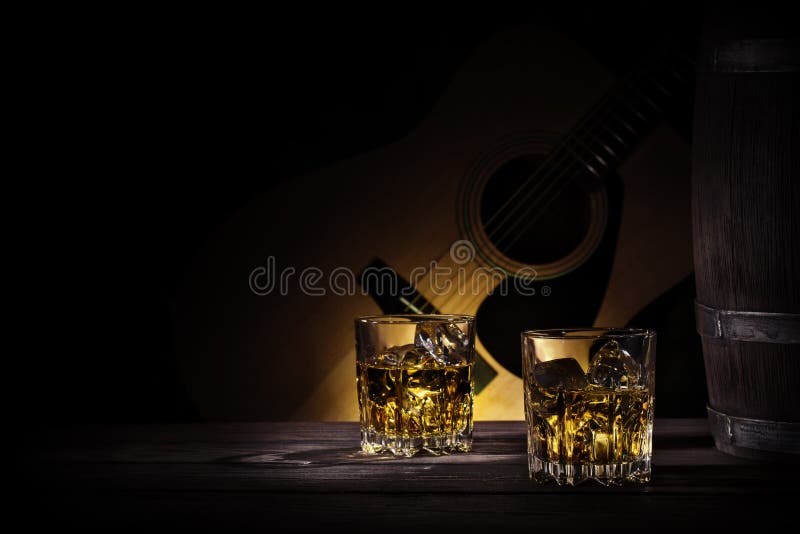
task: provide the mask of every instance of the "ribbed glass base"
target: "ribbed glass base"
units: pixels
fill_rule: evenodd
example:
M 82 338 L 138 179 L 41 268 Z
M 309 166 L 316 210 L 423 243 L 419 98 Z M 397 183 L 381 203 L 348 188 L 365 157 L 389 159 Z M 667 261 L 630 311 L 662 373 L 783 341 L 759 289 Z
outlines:
M 413 437 L 389 435 L 370 430 L 361 430 L 361 447 L 364 452 L 370 454 L 380 454 L 385 453 L 400 456 L 411 457 L 423 450 L 435 455 L 446 454 L 454 452 L 468 452 L 472 450 L 472 432 L 464 433 L 459 433 L 437 436 Z
M 651 461 L 650 456 L 631 462 L 612 464 L 573 464 L 555 463 L 541 460 L 535 457 L 529 456 L 529 472 L 530 478 L 542 483 L 553 481 L 560 485 L 568 485 L 575 486 L 587 480 L 594 480 L 606 486 L 620 485 L 624 482 L 645 483 L 650 481 L 651 469 Z

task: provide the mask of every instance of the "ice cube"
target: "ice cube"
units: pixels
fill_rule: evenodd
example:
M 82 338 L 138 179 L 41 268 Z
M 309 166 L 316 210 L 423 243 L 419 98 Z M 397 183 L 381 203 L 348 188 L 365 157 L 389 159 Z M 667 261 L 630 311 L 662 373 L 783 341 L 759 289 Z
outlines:
M 465 364 L 469 362 L 470 357 L 468 336 L 454 323 L 437 321 L 428 321 L 418 323 L 415 334 L 415 346 L 426 351 L 444 365 L 452 365 Z
M 371 357 L 367 363 L 374 367 L 385 368 L 400 367 L 406 355 L 410 351 L 417 351 L 416 347 L 412 344 L 407 345 L 388 347 L 379 352 Z
M 548 388 L 555 387 L 560 387 L 566 389 L 582 389 L 588 385 L 587 378 L 580 365 L 574 358 L 561 358 L 557 359 L 535 363 L 533 371 L 534 379 L 539 386 Z
M 412 345 L 404 346 L 405 347 L 411 347 L 411 349 L 406 351 L 401 362 L 402 367 L 408 369 L 432 369 L 441 368 L 444 364 L 437 358 L 424 349 L 420 349 Z
M 624 389 L 636 386 L 640 383 L 641 366 L 631 355 L 620 347 L 617 341 L 611 340 L 603 345 L 591 358 L 588 374 L 589 380 L 592 384 L 613 389 Z

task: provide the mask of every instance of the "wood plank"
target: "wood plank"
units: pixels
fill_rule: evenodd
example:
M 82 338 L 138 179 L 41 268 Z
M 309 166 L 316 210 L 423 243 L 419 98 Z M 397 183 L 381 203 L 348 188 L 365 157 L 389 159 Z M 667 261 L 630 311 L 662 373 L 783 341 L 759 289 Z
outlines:
M 29 438 L 26 448 L 29 455 L 35 455 L 42 460 L 74 461 L 161 462 L 192 461 L 234 462 L 245 461 L 279 461 L 281 455 L 310 452 L 330 453 L 329 461 L 354 458 L 352 454 L 360 452 L 358 424 L 353 422 L 327 422 L 318 423 L 183 424 L 167 425 L 88 425 L 72 427 L 39 429 L 34 439 Z M 520 421 L 478 422 L 474 426 L 474 452 L 464 461 L 469 461 L 484 454 L 523 454 L 526 450 L 526 434 L 525 423 Z M 703 443 L 711 445 L 706 420 L 659 420 L 653 425 L 656 453 L 660 443 L 667 445 L 674 440 L 676 444 Z M 725 457 L 736 463 L 734 457 Z
M 157 530 L 195 528 L 227 531 L 232 528 L 258 528 L 276 532 L 410 532 L 439 528 L 460 532 L 537 532 L 549 529 L 586 532 L 613 529 L 664 532 L 678 529 L 743 532 L 743 528 L 770 528 L 784 521 L 787 499 L 759 499 L 748 495 L 724 496 L 669 495 L 663 496 L 611 494 L 589 498 L 559 494 L 458 494 L 431 495 L 424 493 L 395 494 L 386 492 L 370 493 L 325 494 L 245 492 L 146 492 L 44 495 L 53 505 L 51 514 L 28 514 L 26 526 L 76 526 L 84 528 Z
M 358 428 L 356 423 L 261 423 L 234 425 L 163 425 L 86 427 L 43 438 L 23 456 L 29 481 L 34 485 L 56 487 L 60 484 L 109 489 L 169 490 L 202 489 L 279 491 L 288 488 L 299 491 L 353 491 L 364 490 L 419 491 L 410 480 L 425 484 L 425 492 L 471 491 L 494 492 L 510 491 L 538 493 L 552 491 L 548 486 L 539 486 L 528 479 L 524 422 L 480 422 L 476 424 L 474 452 L 439 456 L 420 454 L 412 458 L 365 455 L 358 447 Z M 664 420 L 656 423 L 652 484 L 633 485 L 625 489 L 607 489 L 595 484 L 584 484 L 579 491 L 694 492 L 711 490 L 722 493 L 765 491 L 785 486 L 786 477 L 755 462 L 726 455 L 713 448 L 705 421 Z M 730 483 L 737 478 L 747 485 Z
M 439 456 L 423 454 L 410 458 L 365 455 L 360 451 L 357 423 L 269 423 L 83 426 L 79 427 L 44 427 L 24 435 L 13 466 L 22 483 L 12 508 L 34 522 L 58 518 L 58 525 L 102 527 L 200 526 L 273 525 L 279 521 L 289 522 L 286 531 L 349 526 L 353 530 L 377 529 L 392 531 L 419 526 L 458 526 L 459 531 L 501 527 L 507 531 L 553 526 L 607 524 L 624 512 L 626 525 L 648 524 L 655 518 L 661 526 L 692 520 L 734 527 L 743 523 L 737 511 L 747 510 L 746 517 L 777 517 L 777 502 L 798 498 L 798 467 L 762 464 L 726 455 L 714 449 L 705 420 L 657 420 L 655 424 L 653 479 L 649 484 L 607 488 L 591 481 L 575 488 L 536 483 L 528 478 L 524 421 L 476 422 L 474 452 Z

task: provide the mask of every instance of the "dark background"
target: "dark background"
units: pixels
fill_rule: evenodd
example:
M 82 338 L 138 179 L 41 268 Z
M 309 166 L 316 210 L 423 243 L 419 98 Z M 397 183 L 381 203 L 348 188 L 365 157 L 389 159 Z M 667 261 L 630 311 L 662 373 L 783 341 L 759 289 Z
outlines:
M 49 149 L 32 155 L 20 222 L 35 238 L 22 240 L 22 267 L 32 277 L 24 304 L 19 305 L 25 350 L 12 359 L 11 391 L 20 406 L 17 415 L 31 422 L 190 421 L 199 419 L 177 373 L 172 342 L 174 291 L 199 244 L 248 199 L 283 181 L 404 136 L 426 115 L 469 50 L 493 32 L 516 23 L 532 23 L 559 29 L 582 44 L 613 72 L 623 72 L 661 31 L 694 38 L 699 32 L 703 9 L 669 4 L 603 6 L 561 1 L 558 6 L 506 17 L 478 14 L 461 21 L 335 16 L 314 23 L 299 15 L 267 17 L 244 13 L 138 14 L 137 23 L 114 18 L 85 32 L 74 32 L 63 44 L 49 51 L 42 82 L 31 87 L 36 104 L 26 130 Z M 696 371 L 699 346 L 690 327 L 693 317 L 682 314 L 694 291 L 690 280 L 679 298 L 651 320 L 656 323 L 672 313 L 671 323 L 685 339 Z M 703 380 L 695 380 L 685 402 L 661 408 L 661 416 L 702 415 L 705 399 Z M 668 119 L 690 141 L 692 103 L 687 100 Z

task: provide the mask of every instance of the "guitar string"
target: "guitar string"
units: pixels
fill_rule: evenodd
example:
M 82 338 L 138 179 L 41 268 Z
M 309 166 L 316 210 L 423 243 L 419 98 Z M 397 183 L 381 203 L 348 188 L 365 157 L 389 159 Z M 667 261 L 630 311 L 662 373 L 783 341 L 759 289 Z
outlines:
M 578 167 L 578 163 L 565 150 L 552 150 L 532 174 L 514 194 L 510 195 L 503 206 L 507 205 L 517 197 L 519 193 L 532 178 L 543 172 L 547 175 L 557 173 L 557 178 L 575 171 Z M 609 91 L 585 113 L 574 129 L 578 131 L 584 129 L 588 131 L 594 131 L 594 127 L 586 128 L 586 123 L 593 122 L 595 126 L 603 123 L 603 118 L 598 116 L 598 112 L 603 108 L 607 108 L 607 104 L 613 99 L 617 86 L 615 90 Z M 419 294 L 410 302 L 411 306 L 416 307 L 424 296 Z M 502 205 L 490 219 L 491 220 L 502 212 Z M 568 163 L 566 168 L 559 168 L 564 162 Z M 440 257 L 448 257 L 447 252 Z M 569 136 L 565 134 L 564 143 Z M 454 277 L 446 279 L 452 281 Z
M 549 176 L 555 175 L 554 184 L 564 177 L 585 168 L 585 163 L 576 160 L 569 150 L 558 149 L 551 152 L 541 165 L 537 169 L 524 183 L 527 183 L 544 169 L 545 171 L 542 181 L 538 182 L 534 190 L 538 189 L 542 183 L 546 182 Z M 602 126 L 613 112 L 600 115 L 596 112 L 609 102 L 619 98 L 617 91 L 610 91 L 593 107 L 592 112 L 587 113 L 575 129 L 584 126 L 582 136 L 588 136 L 588 140 L 581 140 L 581 135 L 575 133 L 565 136 L 559 147 L 567 144 L 570 139 L 576 139 L 584 146 L 591 147 L 592 142 L 597 140 L 596 133 L 598 126 Z M 420 309 L 418 305 L 420 300 L 425 298 L 422 294 L 418 294 L 411 302 L 411 306 Z M 452 281 L 460 275 L 457 271 L 456 274 L 445 279 L 445 284 Z M 510 198 L 519 197 L 520 187 Z M 442 302 L 439 308 L 443 307 L 451 299 L 449 298 Z M 558 159 L 556 163 L 546 164 L 547 160 Z M 587 127 L 582 124 L 590 121 L 594 124 Z M 566 161 L 567 167 L 558 168 Z M 616 90 L 623 85 L 619 84 Z M 591 148 L 587 151 L 592 154 Z M 441 257 L 447 257 L 446 253 Z M 435 308 L 431 303 L 430 307 Z M 523 198 L 520 202 L 524 202 Z
M 539 209 L 536 221 L 541 213 L 545 209 L 559 196 L 570 180 L 562 184 L 555 194 L 546 199 L 542 205 L 541 199 L 551 191 L 553 187 L 562 182 L 564 176 L 571 174 L 575 176 L 580 171 L 587 172 L 588 164 L 581 157 L 580 149 L 589 155 L 589 161 L 593 163 L 596 161 L 605 167 L 604 173 L 609 170 L 609 165 L 596 154 L 604 149 L 610 154 L 612 161 L 622 159 L 607 144 L 602 142 L 596 134 L 591 135 L 596 129 L 598 125 L 608 131 L 607 118 L 613 118 L 624 125 L 635 134 L 640 135 L 618 115 L 614 113 L 614 107 L 602 117 L 598 116 L 596 109 L 605 105 L 605 100 L 620 101 L 644 122 L 645 129 L 651 127 L 655 117 L 645 117 L 639 110 L 620 98 L 623 90 L 634 91 L 639 95 L 639 100 L 649 103 L 656 113 L 661 112 L 660 108 L 642 92 L 641 88 L 637 86 L 636 82 L 647 81 L 658 84 L 653 75 L 643 78 L 641 73 L 631 73 L 616 84 L 615 90 L 611 91 L 595 105 L 593 111 L 586 114 L 579 124 L 591 121 L 595 123 L 583 134 L 588 135 L 588 139 L 581 139 L 581 135 L 574 133 L 566 136 L 560 145 L 561 149 L 553 152 L 564 152 L 564 157 L 560 158 L 559 163 L 565 159 L 570 159 L 571 163 L 556 176 L 545 188 L 544 192 L 537 197 L 537 202 L 530 204 L 523 214 L 523 218 L 535 209 Z M 527 198 L 537 190 L 541 184 L 546 182 L 549 177 L 554 172 L 549 172 L 519 201 L 513 211 L 517 211 Z M 538 174 L 538 170 L 547 166 L 543 164 L 528 178 L 521 188 L 511 195 L 504 205 L 508 204 L 509 200 L 513 200 L 534 176 Z M 630 150 L 632 143 L 625 143 L 618 135 L 614 135 L 618 143 L 622 146 L 622 150 Z M 508 250 L 522 236 L 518 232 L 516 236 L 504 249 Z M 417 302 L 424 295 L 418 294 L 412 302 L 412 306 L 416 306 Z M 449 297 L 440 304 L 439 308 L 443 308 L 453 297 Z M 533 221 L 528 220 L 524 228 L 523 233 L 529 228 Z M 573 140 L 578 143 L 573 147 L 569 147 L 569 140 Z M 489 233 L 490 238 L 503 227 L 499 226 L 496 231 Z M 460 275 L 457 271 L 455 276 L 449 278 L 450 283 Z M 578 161 L 569 157 L 570 153 L 578 157 Z M 500 240 L 504 239 L 510 230 L 506 230 Z M 479 294 L 468 302 L 471 303 L 482 295 Z M 511 215 L 507 215 L 501 225 L 507 221 Z M 592 144 L 600 144 L 593 150 Z M 520 222 L 516 222 L 511 228 L 518 226 Z M 502 211 L 498 210 L 493 217 Z M 435 309 L 431 302 L 430 308 Z M 505 251 L 498 246 L 498 250 Z
M 649 98 L 645 92 L 635 83 L 637 78 L 633 76 L 628 87 L 636 93 L 640 101 L 649 105 L 655 111 L 649 118 L 643 115 L 627 101 L 622 102 L 645 122 L 642 135 L 653 127 L 658 118 L 664 114 L 663 109 Z M 559 188 L 541 205 L 534 217 L 528 217 L 533 208 L 529 208 L 517 221 L 516 226 L 524 220 L 524 227 L 513 235 L 512 241 L 506 247 L 506 251 L 510 249 L 541 216 L 544 211 L 560 196 L 567 184 L 562 182 Z M 666 68 L 666 76 L 677 79 L 677 86 L 686 85 L 687 79 L 680 74 L 680 66 L 673 66 L 666 63 L 662 57 L 661 62 Z M 656 87 L 669 99 L 672 95 L 663 85 L 670 85 L 665 79 L 662 86 L 656 74 L 652 74 L 639 81 L 649 82 Z M 684 68 L 691 69 L 695 63 L 689 57 L 675 57 L 677 63 L 685 63 Z M 678 91 L 681 87 L 672 87 L 673 91 Z M 632 150 L 633 147 L 626 146 L 626 150 Z M 591 147 L 586 146 L 591 154 Z M 625 146 L 620 138 L 617 139 Z M 665 101 L 662 105 L 669 103 Z M 636 137 L 641 138 L 641 135 Z
M 561 195 L 564 190 L 580 173 L 577 172 L 569 179 L 551 183 L 538 195 L 536 203 L 530 206 L 518 217 L 509 224 L 503 234 L 494 241 L 496 248 L 502 252 L 508 252 L 525 234 L 555 200 Z M 638 135 L 642 136 L 651 128 L 654 117 L 649 118 L 641 117 L 643 124 L 639 125 Z M 626 146 L 625 150 L 632 150 L 633 142 L 630 146 Z M 507 237 L 511 237 L 511 241 L 503 244 Z M 610 168 L 606 166 L 604 173 L 610 172 Z M 528 217 L 535 211 L 533 217 Z
M 496 225 L 492 231 L 487 232 L 489 239 L 496 237 L 499 231 L 503 233 L 496 239 L 502 240 L 514 229 L 515 225 L 506 226 L 519 210 L 524 208 L 527 200 L 535 194 L 541 194 L 537 191 L 543 183 L 546 191 L 563 180 L 567 176 L 576 176 L 580 170 L 586 169 L 602 179 L 601 172 L 605 173 L 608 169 L 607 165 L 599 172 L 582 160 L 581 155 L 577 150 L 571 150 L 569 145 L 571 138 L 580 141 L 580 135 L 568 135 L 560 145 L 558 149 L 566 152 L 568 158 L 573 151 L 578 160 L 572 157 L 573 165 L 554 179 L 550 177 L 550 184 L 545 177 L 533 187 L 528 189 L 516 203 L 512 209 L 506 212 L 502 220 Z M 604 122 L 609 119 L 616 119 L 634 135 L 640 135 L 633 127 L 629 125 L 615 113 L 613 106 L 605 116 L 596 120 L 595 124 L 601 120 Z M 610 97 L 610 104 L 615 104 L 619 102 L 624 102 L 619 93 L 627 88 L 629 81 L 634 76 L 629 76 Z M 586 159 L 591 163 L 598 162 L 597 155 L 591 149 L 587 149 L 588 156 Z M 526 188 L 533 177 L 532 175 L 513 196 L 518 196 L 520 191 Z M 526 211 L 536 208 L 536 203 L 531 203 Z M 502 252 L 507 252 L 498 246 L 496 247 Z M 589 146 L 594 139 L 590 137 Z M 627 151 L 630 147 L 624 147 Z
M 658 82 L 657 73 L 651 73 L 645 69 L 638 69 L 627 74 L 617 85 L 614 90 L 610 91 L 610 96 L 620 101 L 629 108 L 636 114 L 643 118 L 637 109 L 632 107 L 627 100 L 623 100 L 619 99 L 620 94 L 623 90 L 630 89 L 642 96 L 642 93 L 635 83 L 640 77 L 642 81 L 648 81 L 662 88 Z M 669 63 L 666 57 L 657 57 L 658 61 L 666 68 L 658 71 L 660 74 L 675 77 L 679 83 L 685 83 L 686 79 L 678 72 L 680 69 Z M 517 203 L 514 209 L 507 213 L 505 218 L 496 226 L 499 228 L 503 226 L 518 208 L 524 204 L 524 200 L 528 198 L 531 194 L 530 190 L 521 201 Z M 681 57 L 674 60 L 687 62 L 687 66 L 693 65 L 690 59 Z M 624 125 L 637 137 L 640 135 L 622 121 Z M 610 116 L 614 116 L 613 107 L 610 112 Z M 526 182 L 521 188 L 528 187 Z M 509 200 L 517 195 L 515 193 Z M 594 155 L 590 149 L 590 155 Z M 494 237 L 490 233 L 489 238 Z M 576 135 L 575 139 L 580 139 Z M 518 217 L 517 221 L 522 220 Z M 626 93 L 630 94 L 631 90 Z M 508 234 L 507 230 L 504 234 Z
M 564 182 L 564 180 L 557 180 L 546 187 L 544 191 L 537 196 L 537 200 L 538 208 L 537 217 L 560 195 L 562 190 L 571 180 Z M 568 173 L 563 173 L 561 177 L 570 174 L 574 175 L 584 170 L 586 163 L 582 161 L 576 161 Z M 483 293 L 474 291 L 472 296 L 468 298 L 464 304 L 467 309 L 483 298 Z M 562 183 L 561 187 L 545 201 L 543 206 L 541 200 L 552 191 L 553 184 Z M 449 295 L 442 303 L 442 308 L 455 297 L 455 295 Z M 506 247 L 506 251 L 522 236 L 518 233 L 516 238 Z M 525 213 L 523 217 L 527 216 L 534 208 L 532 205 Z M 592 153 L 590 145 L 586 147 L 590 154 Z M 508 283 L 507 277 L 499 283 Z M 526 225 L 523 231 L 527 231 L 530 225 Z M 498 243 L 496 243 L 498 250 L 502 250 Z M 494 288 L 487 287 L 486 290 Z
M 663 111 L 648 98 L 646 94 L 639 90 L 635 83 L 631 83 L 630 87 L 637 92 L 641 100 L 645 101 L 656 111 L 656 115 L 663 114 Z M 621 138 L 608 128 L 604 121 L 600 121 L 600 127 L 604 129 L 614 137 L 619 143 L 623 147 L 623 151 L 627 151 L 632 150 Z M 664 88 L 654 76 L 650 76 L 648 81 L 659 89 L 668 99 L 672 96 L 669 91 Z M 421 304 L 420 310 L 424 313 L 433 313 L 437 311 L 435 306 L 432 303 L 433 298 Z M 564 185 L 545 203 L 544 207 L 539 210 L 539 214 L 547 208 L 552 202 L 556 198 L 562 193 Z M 606 145 L 598 148 L 604 148 L 610 153 L 612 158 L 618 162 L 622 160 L 625 155 L 624 152 L 619 157 Z M 508 245 L 509 249 L 529 227 L 532 222 L 530 221 L 523 229 L 522 233 L 518 233 L 517 237 Z M 454 297 L 450 296 L 446 296 L 447 298 L 438 306 L 442 310 L 446 305 Z M 481 298 L 481 294 L 474 294 L 467 304 L 472 305 L 474 301 Z M 594 155 L 591 149 L 591 144 L 586 145 L 590 155 Z M 494 219 L 502 210 L 495 212 L 490 221 Z M 652 122 L 656 119 L 651 117 L 651 123 L 646 125 L 648 128 L 652 127 Z M 534 208 L 530 207 L 523 216 L 524 217 Z M 413 300 L 417 301 L 418 297 L 422 297 L 420 292 Z M 679 77 L 677 73 L 672 72 L 670 73 Z M 508 198 L 513 198 L 517 193 Z M 537 215 L 534 220 L 539 220 Z M 580 141 L 579 137 L 574 137 Z M 607 165 L 605 170 L 609 170 Z M 456 277 L 460 275 L 457 272 Z M 504 205 L 508 205 L 508 201 Z M 590 143 L 592 139 L 590 136 Z M 427 310 L 424 308 L 430 308 Z
M 530 228 L 541 216 L 541 215 L 562 193 L 568 182 L 564 183 L 553 182 L 548 188 L 557 187 L 558 189 L 552 194 L 548 198 L 544 196 L 549 194 L 546 190 L 541 198 L 546 198 L 545 203 L 539 203 L 538 212 L 532 219 L 527 216 L 533 211 L 533 207 L 528 208 L 512 225 L 511 230 L 518 228 L 520 224 L 524 225 L 522 229 L 511 234 L 513 238 L 511 242 L 504 246 L 507 252 Z M 658 111 L 649 118 L 642 115 L 631 106 L 629 102 L 622 101 L 641 118 L 644 123 L 643 129 L 637 138 L 641 138 L 647 130 L 651 129 L 662 112 Z M 632 89 L 638 91 L 634 84 L 631 84 Z M 506 231 L 501 239 L 510 232 Z M 633 147 L 628 147 L 629 151 Z M 498 244 L 498 249 L 501 250 Z
M 484 224 L 487 227 L 492 224 L 496 217 L 503 213 L 510 203 L 514 201 L 520 190 L 524 189 L 529 181 L 539 173 L 542 169 L 555 168 L 552 164 L 550 160 L 559 154 L 559 150 L 554 150 L 547 154 L 545 158 L 533 173 L 523 183 L 520 188 L 507 198 L 503 204 L 496 210 Z M 614 88 L 603 95 L 603 97 L 593 104 L 572 129 L 572 131 L 578 131 L 584 127 L 586 123 L 595 118 L 597 113 L 606 105 L 618 88 L 616 83 Z M 569 137 L 569 132 L 565 137 Z
M 610 154 L 612 161 L 622 159 L 605 143 L 599 142 L 597 135 L 588 135 L 596 130 L 597 126 L 609 131 L 606 121 L 608 117 L 615 118 L 635 134 L 639 134 L 634 129 L 625 123 L 624 119 L 614 113 L 613 108 L 603 117 L 598 116 L 597 109 L 605 105 L 610 100 L 622 101 L 632 112 L 645 122 L 645 127 L 651 127 L 654 117 L 645 117 L 638 109 L 631 106 L 629 102 L 619 99 L 624 90 L 628 93 L 635 91 L 642 102 L 646 102 L 658 112 L 662 110 L 649 98 L 642 91 L 637 85 L 637 81 L 648 81 L 662 88 L 653 75 L 643 77 L 644 73 L 632 72 L 627 75 L 617 83 L 615 89 L 611 91 L 595 104 L 590 112 L 586 113 L 573 131 L 578 130 L 581 124 L 591 121 L 595 124 L 584 133 L 589 139 L 581 139 L 581 135 L 574 133 L 566 135 L 561 144 L 561 150 L 553 151 L 545 161 L 554 158 L 556 153 L 563 153 L 564 157 L 560 158 L 559 163 L 565 159 L 570 159 L 571 163 L 559 173 L 555 180 L 551 181 L 545 188 L 544 195 L 560 183 L 565 175 L 571 174 L 575 175 L 580 170 L 586 171 L 588 164 L 580 158 L 581 149 L 589 155 L 589 159 L 593 164 L 595 160 L 605 167 L 604 173 L 609 170 L 609 165 L 596 154 L 604 149 Z M 550 166 L 551 172 L 545 174 L 535 187 L 529 190 L 516 205 L 511 214 L 507 214 L 496 230 L 490 233 L 489 237 L 493 236 L 511 216 L 516 211 L 522 206 L 527 198 L 537 190 L 542 183 L 546 183 L 548 176 L 553 174 L 556 167 Z M 507 199 L 503 206 L 507 206 L 510 202 L 514 200 L 533 178 L 539 173 L 539 169 L 548 168 L 544 162 L 528 178 L 518 190 Z M 566 184 L 564 184 L 558 190 L 545 201 L 543 207 L 539 207 L 539 214 L 559 196 Z M 617 135 L 613 135 L 625 151 L 632 149 Z M 425 296 L 419 294 L 412 300 L 411 306 L 420 309 L 418 301 Z M 537 203 L 532 203 L 525 212 L 525 216 L 538 207 L 536 206 L 542 202 L 538 199 Z M 432 312 L 436 307 L 431 303 L 420 304 L 422 308 L 427 307 L 432 308 Z M 569 140 L 575 140 L 580 146 L 569 147 Z M 506 248 L 512 246 L 522 236 L 519 234 Z M 439 308 L 443 307 L 452 299 L 448 298 L 440 304 Z M 447 279 L 451 282 L 460 275 L 457 271 L 454 276 Z M 494 219 L 503 209 L 498 209 L 489 221 Z M 569 157 L 570 153 L 578 157 L 579 162 Z M 528 221 L 523 232 L 527 230 L 532 222 Z M 501 238 L 505 238 L 510 230 L 506 230 Z M 597 150 L 593 150 L 592 144 L 598 144 Z M 516 222 L 512 227 L 518 226 L 520 222 Z M 677 73 L 669 72 L 677 77 Z M 539 199 L 543 199 L 543 195 L 539 195 Z M 565 151 L 564 147 L 570 149 Z
M 624 88 L 627 81 L 632 80 L 637 76 L 645 74 L 648 71 L 640 66 L 640 68 L 631 70 L 621 79 L 615 84 L 614 88 L 592 107 L 572 129 L 574 131 L 582 128 L 582 123 L 588 120 L 597 112 L 600 107 L 605 105 L 605 100 L 619 93 L 619 87 Z M 681 78 L 679 73 L 668 62 L 666 55 L 675 56 L 676 50 L 658 50 L 655 52 L 656 60 L 666 67 L 668 74 Z M 508 204 L 514 200 L 516 193 L 508 198 L 486 222 L 484 226 L 488 227 L 500 213 L 503 213 Z M 678 61 L 684 61 L 690 65 L 694 64 L 692 60 L 681 53 L 681 57 L 672 57 Z M 540 167 L 544 167 L 548 160 L 546 159 Z M 649 79 L 653 82 L 654 76 L 650 74 Z M 525 182 L 520 189 L 526 187 Z M 635 85 L 631 84 L 635 91 L 636 89 Z
M 513 239 L 506 246 L 505 250 L 509 250 L 541 217 L 541 215 L 562 193 L 567 184 L 562 182 L 557 190 L 538 208 L 538 212 L 532 217 L 528 217 L 533 208 L 528 208 L 513 226 L 518 226 L 521 221 L 524 225 L 522 229 L 512 234 Z M 644 116 L 628 102 L 623 102 L 643 120 L 645 129 L 641 133 L 643 134 L 652 128 L 659 117 L 665 113 L 662 108 L 647 96 L 646 92 L 636 84 L 636 78 L 633 77 L 628 87 L 635 92 L 641 102 L 646 104 L 655 111 L 649 118 Z M 670 86 L 668 82 L 663 79 L 664 85 L 660 84 L 657 75 L 653 74 L 640 81 L 649 82 L 660 90 L 668 99 L 673 94 L 663 85 Z M 666 75 L 677 79 L 677 85 L 685 85 L 687 81 L 679 72 L 681 66 L 673 67 L 662 60 L 662 64 L 666 66 Z M 676 58 L 679 63 L 685 63 L 684 68 L 693 68 L 694 63 L 688 57 Z M 673 91 L 677 91 L 681 87 L 672 87 Z M 633 146 L 624 148 L 631 151 Z M 545 198 L 546 192 L 540 197 Z M 617 139 L 623 144 L 622 139 Z M 587 147 L 590 152 L 592 147 Z M 665 101 L 662 105 L 669 103 Z
M 559 149 L 552 151 L 548 160 L 560 155 L 558 163 L 547 165 L 543 162 L 526 182 L 528 182 L 543 169 L 547 171 L 541 181 L 537 183 L 533 190 L 538 189 L 542 183 L 546 182 L 548 175 L 556 175 L 554 183 L 566 176 L 577 172 L 585 168 L 585 162 L 575 160 L 568 150 Z M 596 138 L 591 136 L 597 129 L 598 124 L 602 126 L 612 113 L 606 113 L 601 116 L 595 110 L 606 105 L 607 101 L 612 101 L 618 98 L 617 91 L 611 91 L 594 107 L 595 113 L 587 113 L 580 123 L 585 123 L 590 121 L 594 123 L 589 127 L 585 127 L 584 135 L 589 135 L 589 147 Z M 433 303 L 434 298 L 428 299 L 432 309 L 442 308 L 456 296 L 454 295 L 446 295 L 446 299 L 437 307 Z M 566 135 L 559 147 L 567 144 L 570 138 L 581 140 L 579 134 Z M 418 301 L 425 297 L 419 293 L 412 301 L 411 306 L 420 309 Z M 445 284 L 452 281 L 460 275 L 457 269 L 456 274 L 445 279 Z M 468 301 L 469 305 L 482 295 L 480 293 Z M 567 167 L 559 169 L 558 165 L 567 160 Z M 509 197 L 512 199 L 519 194 L 519 190 Z M 587 145 L 586 141 L 581 144 Z M 441 256 L 447 258 L 446 254 Z M 530 195 L 530 191 L 526 196 Z

